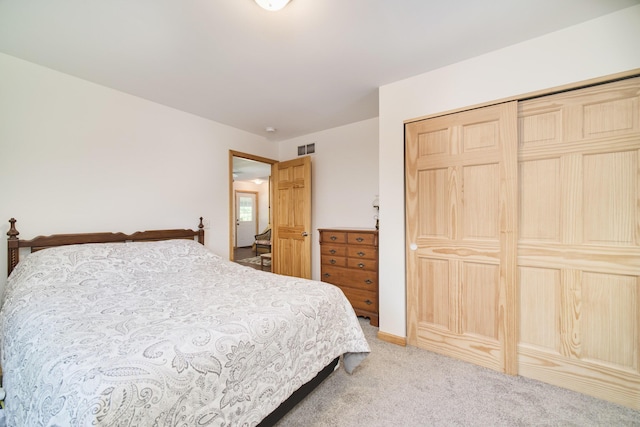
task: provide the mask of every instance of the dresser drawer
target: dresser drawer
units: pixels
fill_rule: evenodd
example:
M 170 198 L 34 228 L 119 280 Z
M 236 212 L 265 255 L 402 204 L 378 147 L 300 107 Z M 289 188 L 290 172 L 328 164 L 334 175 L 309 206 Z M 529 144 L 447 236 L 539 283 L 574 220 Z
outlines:
M 336 256 L 343 256 L 343 257 L 347 255 L 347 247 L 343 245 L 333 245 L 323 244 L 321 247 L 321 255 Z
M 324 265 L 330 265 L 342 267 L 346 267 L 347 265 L 347 259 L 348 258 L 344 257 L 329 255 L 322 255 L 321 258 L 321 263 Z
M 370 233 L 359 233 L 349 232 L 347 238 L 347 243 L 352 244 L 359 245 L 357 244 L 368 245 L 372 246 L 375 244 L 375 240 L 376 236 Z
M 321 231 L 321 241 L 323 244 L 328 243 L 346 243 L 347 241 L 346 233 L 342 232 L 332 231 Z
M 347 267 L 353 269 L 357 271 L 361 270 L 372 271 L 378 271 L 377 260 L 375 259 L 369 259 L 363 258 L 359 259 L 353 258 L 346 258 L 347 263 Z
M 341 287 L 346 287 L 377 291 L 378 283 L 377 271 L 358 271 L 346 268 L 332 266 L 322 265 L 321 272 L 321 280 L 325 282 L 331 283 Z
M 378 307 L 377 293 L 373 291 L 366 291 L 357 289 L 343 288 L 341 289 L 345 295 L 350 302 L 354 309 L 358 309 L 365 310 L 371 312 L 377 313 Z
M 359 259 L 359 258 L 370 259 L 377 259 L 377 249 L 374 247 L 368 247 L 348 246 L 347 249 L 347 256 Z

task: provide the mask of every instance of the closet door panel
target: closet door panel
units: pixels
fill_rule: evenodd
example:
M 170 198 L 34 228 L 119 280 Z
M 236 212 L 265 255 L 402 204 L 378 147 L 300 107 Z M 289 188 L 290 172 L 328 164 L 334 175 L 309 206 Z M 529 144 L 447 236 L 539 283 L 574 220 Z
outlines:
M 498 308 L 498 297 L 499 293 L 498 284 L 499 269 L 498 265 L 463 262 L 462 267 L 462 287 L 461 291 L 462 299 L 462 334 L 473 334 L 495 340 L 497 345 L 499 339 Z
M 454 294 L 450 288 L 451 283 L 449 275 L 449 262 L 445 260 L 421 258 L 419 267 L 421 277 L 425 278 L 425 286 L 419 287 L 420 323 L 428 323 L 448 331 L 455 327 L 450 322 L 452 316 L 449 310 L 451 306 L 451 298 Z
M 449 180 L 447 167 L 439 169 L 427 169 L 418 173 L 418 186 L 422 191 L 423 196 L 419 202 L 419 226 L 420 234 L 424 236 L 435 237 L 444 239 L 448 239 L 451 228 L 448 223 L 447 219 L 449 218 L 447 206 L 449 205 Z
M 519 106 L 519 172 L 520 236 L 518 244 L 518 262 L 520 303 L 519 372 L 523 375 L 586 393 L 640 410 L 640 286 L 640 161 L 640 79 L 636 78 L 523 102 Z
M 583 331 L 584 341 L 581 347 L 581 357 L 605 362 L 638 372 L 638 322 L 628 321 L 634 318 L 637 312 L 638 287 L 636 278 L 627 276 L 584 272 L 581 291 L 584 299 L 584 308 Z
M 493 242 L 499 246 L 500 216 L 500 188 L 500 169 L 498 163 L 468 166 L 463 167 L 463 207 L 461 221 L 463 225 L 463 239 L 478 239 Z
M 418 137 L 418 157 L 431 157 L 435 155 L 442 154 L 442 155 L 449 154 L 450 144 L 449 146 L 450 135 L 448 127 L 442 129 L 438 129 L 422 132 Z
M 421 121 L 407 125 L 406 157 L 407 161 L 407 234 L 409 241 L 407 263 L 407 317 L 408 340 L 410 344 L 455 357 L 494 369 L 514 374 L 517 366 L 515 314 L 516 294 L 517 195 L 517 103 L 507 103 Z
M 584 225 L 584 244 L 599 244 L 619 246 L 633 246 L 636 242 L 635 230 L 637 218 L 636 213 L 638 198 L 637 180 L 634 179 L 638 168 L 638 151 L 626 151 L 584 155 L 584 174 L 583 181 L 584 203 L 583 207 Z
M 555 242 L 560 242 L 561 219 L 560 214 L 561 199 L 560 162 L 559 158 L 526 161 L 520 164 L 519 179 L 521 185 L 520 204 L 519 209 L 520 213 L 519 232 L 521 240 Z
M 559 354 L 561 350 L 560 319 L 562 301 L 561 270 L 544 268 L 519 267 L 519 282 L 520 286 L 519 299 L 520 318 L 519 329 L 519 335 L 520 343 L 541 348 L 547 351 Z

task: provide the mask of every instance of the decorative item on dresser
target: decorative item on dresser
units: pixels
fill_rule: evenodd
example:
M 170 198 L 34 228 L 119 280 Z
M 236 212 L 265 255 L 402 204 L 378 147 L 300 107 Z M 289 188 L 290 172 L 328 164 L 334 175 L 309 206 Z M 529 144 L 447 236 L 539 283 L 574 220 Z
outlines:
M 379 323 L 378 300 L 378 231 L 371 229 L 343 228 L 319 228 L 321 253 L 321 280 L 339 286 L 352 305 L 356 314 L 370 319 L 370 324 L 377 327 Z

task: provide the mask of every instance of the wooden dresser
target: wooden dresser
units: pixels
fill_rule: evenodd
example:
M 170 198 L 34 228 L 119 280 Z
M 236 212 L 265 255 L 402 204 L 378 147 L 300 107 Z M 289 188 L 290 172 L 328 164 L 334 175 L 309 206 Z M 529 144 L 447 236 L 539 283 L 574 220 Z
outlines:
M 373 229 L 329 228 L 319 229 L 321 254 L 321 280 L 339 286 L 352 305 L 356 314 L 370 319 L 370 325 L 379 326 L 378 297 L 378 231 Z

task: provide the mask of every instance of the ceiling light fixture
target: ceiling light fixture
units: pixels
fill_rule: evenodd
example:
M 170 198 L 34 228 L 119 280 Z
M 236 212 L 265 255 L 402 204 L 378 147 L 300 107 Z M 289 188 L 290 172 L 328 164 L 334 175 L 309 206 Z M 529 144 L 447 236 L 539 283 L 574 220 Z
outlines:
M 270 11 L 277 11 L 282 9 L 288 4 L 290 0 L 255 0 L 257 4 L 263 8 L 264 9 Z

